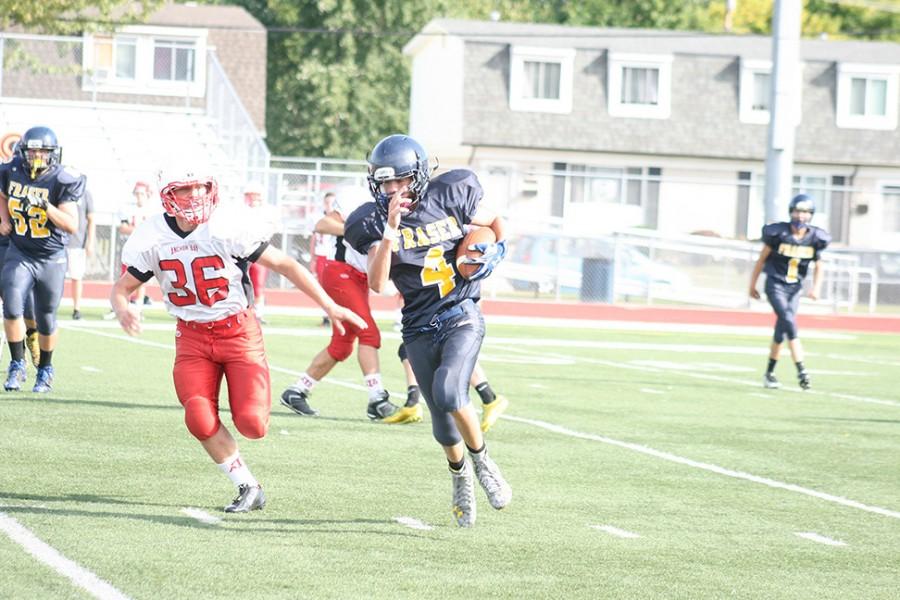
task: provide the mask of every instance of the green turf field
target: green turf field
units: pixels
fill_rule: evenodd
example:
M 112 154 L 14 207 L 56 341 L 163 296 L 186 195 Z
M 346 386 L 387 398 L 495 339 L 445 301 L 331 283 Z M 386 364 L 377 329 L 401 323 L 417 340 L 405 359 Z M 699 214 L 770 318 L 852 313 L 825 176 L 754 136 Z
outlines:
M 185 429 L 171 383 L 172 331 L 149 330 L 132 340 L 103 320 L 95 308 L 76 330 L 66 319 L 55 358 L 57 377 L 53 394 L 5 393 L 0 399 L 0 597 L 7 598 L 670 598 L 898 598 L 900 591 L 900 337 L 837 334 L 805 338 L 814 390 L 801 394 L 787 356 L 778 367 L 784 389 L 770 392 L 760 386 L 768 335 L 731 335 L 490 326 L 482 357 L 493 387 L 511 399 L 509 414 L 488 435 L 488 447 L 515 490 L 511 506 L 494 512 L 478 488 L 478 522 L 472 530 L 459 530 L 450 522 L 450 475 L 428 424 L 393 426 L 370 423 L 365 417 L 366 400 L 356 362 L 343 363 L 316 391 L 311 401 L 323 416 L 313 419 L 296 416 L 277 404 L 277 396 L 328 340 L 313 318 L 274 317 L 266 335 L 275 398 L 269 434 L 263 441 L 240 440 L 243 456 L 266 490 L 267 509 L 247 515 L 223 515 L 234 489 Z M 389 390 L 405 391 L 390 325 L 386 324 L 383 373 Z M 211 525 L 183 512 L 192 507 L 222 520 Z M 415 519 L 432 529 L 415 529 L 395 521 L 399 516 Z M 304 328 L 313 335 L 288 335 L 287 327 Z M 159 313 L 147 325 L 170 322 Z

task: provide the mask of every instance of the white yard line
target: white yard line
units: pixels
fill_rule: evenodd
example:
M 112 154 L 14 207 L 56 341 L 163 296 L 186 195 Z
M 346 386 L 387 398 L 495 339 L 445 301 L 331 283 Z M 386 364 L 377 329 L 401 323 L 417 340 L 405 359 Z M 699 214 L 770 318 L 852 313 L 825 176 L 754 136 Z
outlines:
M 4 532 L 11 540 L 23 548 L 36 559 L 49 567 L 57 573 L 69 579 L 77 586 L 99 600 L 128 600 L 127 596 L 93 573 L 67 558 L 37 537 L 28 529 L 4 513 L 0 513 L 0 531 Z
M 605 532 L 616 537 L 630 539 L 635 539 L 641 537 L 639 534 L 620 529 L 610 525 L 590 525 L 589 527 L 593 529 Z
M 832 546 L 846 546 L 847 544 L 842 541 L 832 539 L 813 532 L 794 532 L 797 536 L 814 542 Z
M 544 354 L 555 359 L 572 360 L 576 362 L 591 364 L 598 364 L 616 368 L 658 373 L 672 373 L 691 378 L 760 388 L 762 384 L 758 381 L 744 380 L 718 375 L 688 371 L 676 371 L 655 367 L 608 360 L 568 355 L 558 353 L 544 352 L 540 353 L 514 346 L 507 346 L 506 351 L 534 356 Z M 821 396 L 863 403 L 875 404 L 900 408 L 900 402 L 877 398 L 833 392 L 826 392 L 818 390 L 802 390 L 797 387 L 782 386 L 781 392 Z
M 400 524 L 413 529 L 426 531 L 435 529 L 434 527 L 412 517 L 404 516 L 393 517 L 393 520 Z
M 714 464 L 697 461 L 642 445 L 593 434 L 584 433 L 543 421 L 512 416 L 505 413 L 502 418 L 510 421 L 527 424 L 566 436 L 603 443 L 637 452 L 660 459 L 730 477 L 802 494 L 837 504 L 893 518 L 900 519 L 900 512 L 875 506 L 867 505 L 857 501 L 799 486 L 722 467 Z
M 102 373 L 101 369 L 91 366 L 83 366 L 80 368 L 84 371 L 91 373 Z
M 180 512 L 202 523 L 212 525 L 217 525 L 223 522 L 221 518 L 211 515 L 203 510 L 191 507 L 183 507 Z
M 900 512 L 863 503 L 796 485 L 725 468 L 713 464 L 700 462 L 637 444 L 613 439 L 603 436 L 579 432 L 557 425 L 538 420 L 516 417 L 504 413 L 502 419 L 529 425 L 567 436 L 599 442 L 627 449 L 657 458 L 726 476 L 793 492 L 864 511 L 900 520 Z M 141 343 L 170 350 L 174 349 L 171 345 L 159 344 L 121 335 L 115 336 L 83 329 L 87 333 L 116 338 L 126 342 Z M 621 368 L 660 372 L 665 371 L 598 359 L 583 360 L 595 364 L 605 364 Z M 682 373 L 687 376 L 756 386 L 760 384 L 716 376 Z M 366 389 L 361 385 L 327 377 L 324 381 L 347 388 L 359 390 Z M 299 371 L 278 367 L 270 364 L 270 370 L 299 376 Z M 873 400 L 877 403 L 900 407 L 900 403 L 868 399 L 863 401 Z M 582 361 L 577 357 L 564 356 L 567 358 Z M 514 348 L 507 349 L 528 353 Z

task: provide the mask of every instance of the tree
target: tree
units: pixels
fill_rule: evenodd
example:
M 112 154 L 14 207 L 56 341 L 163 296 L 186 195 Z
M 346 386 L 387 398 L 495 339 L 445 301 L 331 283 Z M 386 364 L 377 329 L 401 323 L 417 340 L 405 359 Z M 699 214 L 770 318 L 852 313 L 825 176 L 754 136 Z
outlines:
M 51 34 L 76 34 L 101 27 L 107 22 L 137 22 L 161 5 L 163 0 L 141 0 L 134 2 L 127 0 L 0 0 L 0 31 L 18 26 L 31 32 Z

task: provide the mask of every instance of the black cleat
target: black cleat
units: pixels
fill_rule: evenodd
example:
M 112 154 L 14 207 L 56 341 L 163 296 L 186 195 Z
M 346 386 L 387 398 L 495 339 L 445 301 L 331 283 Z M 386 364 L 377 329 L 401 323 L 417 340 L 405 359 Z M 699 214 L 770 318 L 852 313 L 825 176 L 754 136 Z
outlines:
M 811 380 L 807 371 L 803 370 L 798 373 L 798 381 L 800 386 L 802 390 L 807 390 L 811 388 Z
M 374 421 L 381 420 L 394 414 L 398 409 L 398 407 L 389 401 L 389 393 L 385 390 L 378 400 L 369 403 L 367 409 L 367 414 L 368 418 Z
M 263 509 L 266 503 L 265 496 L 260 485 L 254 486 L 250 486 L 245 484 L 238 487 L 238 494 L 231 504 L 224 508 L 225 513 L 243 513 L 255 510 L 259 510 Z
M 282 393 L 280 403 L 285 406 L 297 414 L 305 416 L 316 416 L 320 413 L 308 404 L 308 394 L 293 387 L 289 387 Z
M 79 320 L 83 317 L 82 316 L 79 310 L 75 309 L 77 310 L 73 310 L 72 317 L 73 320 Z

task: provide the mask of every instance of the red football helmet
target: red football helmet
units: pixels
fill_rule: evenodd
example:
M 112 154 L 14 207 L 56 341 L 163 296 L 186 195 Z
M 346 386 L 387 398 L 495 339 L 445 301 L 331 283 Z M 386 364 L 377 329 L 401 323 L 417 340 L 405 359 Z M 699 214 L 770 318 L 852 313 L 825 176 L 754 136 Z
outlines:
M 197 225 L 208 221 L 218 202 L 218 189 L 216 179 L 210 175 L 200 175 L 200 171 L 189 168 L 182 168 L 172 171 L 160 171 L 159 178 L 160 197 L 164 208 L 167 214 L 180 217 L 189 223 Z M 188 194 L 176 194 L 176 191 L 185 188 L 192 188 L 201 185 L 206 191 L 198 190 Z

